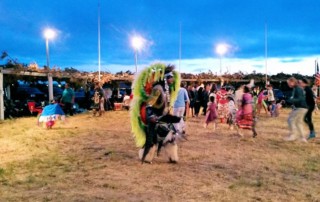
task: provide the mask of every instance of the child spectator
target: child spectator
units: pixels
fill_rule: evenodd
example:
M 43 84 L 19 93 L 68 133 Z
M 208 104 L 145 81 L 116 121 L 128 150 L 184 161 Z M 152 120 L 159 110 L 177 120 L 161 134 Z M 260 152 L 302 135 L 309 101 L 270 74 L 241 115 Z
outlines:
M 267 103 L 269 107 L 274 101 L 275 101 L 275 97 L 273 89 L 273 87 L 270 83 L 267 87 Z M 271 108 L 267 108 L 269 109 Z
M 217 111 L 217 105 L 215 103 L 215 99 L 212 95 L 209 99 L 207 111 L 205 123 L 204 127 L 206 128 L 210 122 L 213 122 L 214 126 L 213 125 L 214 131 L 216 127 Z
M 276 110 L 277 106 L 276 101 L 272 101 L 269 107 L 269 110 L 271 117 L 276 117 Z
M 236 122 L 236 115 L 237 111 L 234 100 L 231 96 L 229 96 L 227 97 L 228 101 L 228 106 L 229 110 L 227 122 L 229 125 L 229 129 L 232 130 L 233 130 L 234 126 Z
M 261 115 L 260 114 L 262 107 L 265 111 L 267 115 L 267 106 L 265 102 L 266 96 L 264 94 L 264 89 L 262 89 L 258 95 L 257 106 L 257 115 Z
M 283 106 L 285 103 L 285 102 L 283 99 L 281 102 L 277 103 L 278 104 L 273 103 L 270 112 L 271 110 L 271 116 L 274 117 L 278 117 L 280 115 L 280 111 Z

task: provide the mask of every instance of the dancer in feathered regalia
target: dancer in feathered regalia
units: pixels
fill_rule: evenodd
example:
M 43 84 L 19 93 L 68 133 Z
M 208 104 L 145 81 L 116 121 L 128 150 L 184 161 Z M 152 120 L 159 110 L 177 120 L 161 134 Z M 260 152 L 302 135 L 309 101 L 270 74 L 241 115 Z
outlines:
M 178 72 L 174 71 L 174 66 L 157 63 L 143 70 L 135 79 L 133 86 L 133 100 L 131 106 L 131 124 L 137 146 L 141 148 L 139 152 L 139 157 L 142 162 L 147 162 L 151 163 L 156 152 L 159 154 L 161 148 L 163 147 L 167 155 L 170 162 L 178 162 L 178 157 L 177 152 L 178 148 L 176 142 L 176 132 L 172 123 L 176 123 L 180 121 L 180 117 L 170 115 L 170 110 L 173 105 L 178 93 L 180 85 L 180 76 Z

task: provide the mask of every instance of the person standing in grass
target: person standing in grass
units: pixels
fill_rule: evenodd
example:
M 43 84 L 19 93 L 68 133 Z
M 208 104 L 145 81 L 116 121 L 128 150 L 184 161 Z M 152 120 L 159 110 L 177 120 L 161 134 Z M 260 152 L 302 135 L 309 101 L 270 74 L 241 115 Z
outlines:
M 258 95 L 257 104 L 257 116 L 259 116 L 261 112 L 262 107 L 267 115 L 268 112 L 267 107 L 267 104 L 265 102 L 266 96 L 264 94 L 264 89 L 262 89 Z
M 232 96 L 229 96 L 227 97 L 228 101 L 228 108 L 229 110 L 227 122 L 229 126 L 229 129 L 232 130 L 233 130 L 234 126 L 236 123 L 236 116 L 237 110 L 234 100 Z
M 216 96 L 217 91 L 217 87 L 216 84 L 213 83 L 211 86 L 211 88 L 209 94 L 209 100 L 211 96 L 212 98 L 212 95 L 215 99 L 215 104 L 217 104 L 217 98 L 216 100 L 217 94 Z
M 210 98 L 209 96 L 209 101 L 207 105 L 208 105 L 206 116 L 205 123 L 204 127 L 207 128 L 208 124 L 211 122 L 213 122 L 214 126 L 213 127 L 215 131 L 216 127 L 216 120 L 218 116 L 217 113 L 217 105 L 215 103 L 215 98 L 216 97 L 212 96 Z
M 182 83 L 180 84 L 180 88 L 178 92 L 178 95 L 175 102 L 173 106 L 173 112 L 174 116 L 181 117 L 181 119 L 179 123 L 175 123 L 174 125 L 176 129 L 183 134 L 185 133 L 185 129 L 184 116 L 185 111 L 189 108 L 189 104 L 190 102 L 187 90 L 185 89 L 185 85 L 186 84 Z
M 301 87 L 305 89 L 304 90 L 306 95 L 306 102 L 308 106 L 308 110 L 304 118 L 304 120 L 307 124 L 309 128 L 310 132 L 308 139 L 315 138 L 316 136 L 314 129 L 314 127 L 312 119 L 312 114 L 315 108 L 315 101 L 313 92 L 311 88 L 310 89 L 310 84 L 308 80 L 304 78 L 303 79 L 299 81 Z
M 270 83 L 267 87 L 267 99 L 268 111 L 271 111 L 271 108 L 272 104 L 275 104 L 275 97 L 273 89 L 273 87 Z
M 243 92 L 244 92 L 242 100 L 242 104 L 238 111 L 237 110 L 236 119 L 236 123 L 238 128 L 245 129 L 251 129 L 253 132 L 253 137 L 256 137 L 257 135 L 256 131 L 255 130 L 255 123 L 254 116 L 255 116 L 253 108 L 253 98 L 251 92 L 250 85 L 246 85 L 245 87 L 244 85 Z M 243 136 L 240 132 L 238 129 L 238 131 L 240 136 Z
M 71 117 L 72 115 L 73 117 L 73 107 L 75 96 L 73 89 L 71 88 L 70 87 L 68 83 L 66 83 L 65 86 L 65 88 L 62 95 L 61 101 L 63 105 L 63 109 L 65 114 L 69 113 Z
M 227 92 L 226 87 L 222 87 L 219 91 L 218 90 L 216 94 L 217 104 L 217 109 L 218 118 L 219 118 L 221 123 L 225 123 L 226 121 L 227 116 L 229 111 L 228 108 L 228 99 L 227 101 L 228 91 Z
M 100 82 L 96 82 L 95 85 L 93 98 L 93 115 L 94 117 L 97 113 L 98 111 L 98 116 L 101 116 L 104 111 L 104 92 L 99 83 Z
M 195 111 L 195 116 L 198 117 L 200 111 L 201 105 L 201 104 L 203 101 L 203 96 L 202 98 L 204 87 L 204 85 L 202 84 L 198 85 L 200 86 L 196 86 L 194 93 L 195 91 L 195 101 L 194 105 Z
M 235 92 L 235 98 L 234 98 L 236 106 L 237 109 L 241 109 L 242 104 L 242 100 L 244 92 L 243 93 L 244 89 L 244 85 L 241 85 Z
M 316 115 L 318 111 L 319 111 L 317 103 L 318 91 L 318 87 L 315 85 L 313 85 L 312 89 L 314 97 L 315 103 L 315 110 L 314 111 Z
M 191 112 L 191 116 L 194 117 L 194 108 L 195 98 L 194 87 L 191 85 L 189 85 L 188 88 L 188 94 L 190 102 L 189 108 Z
M 289 136 L 285 137 L 284 140 L 287 141 L 294 141 L 299 138 L 303 142 L 307 142 L 307 141 L 304 135 L 305 131 L 304 130 L 304 118 L 308 110 L 308 106 L 306 102 L 306 98 L 304 90 L 298 85 L 298 81 L 293 77 L 292 77 L 287 80 L 287 82 L 289 87 L 294 89 L 293 90 L 292 95 L 289 99 L 288 102 L 292 104 L 292 111 L 289 115 L 288 120 L 288 124 L 290 132 Z
M 202 96 L 203 98 L 201 106 L 203 107 L 203 112 L 201 113 L 205 116 L 207 111 L 208 105 L 207 105 L 209 101 L 210 86 L 211 85 L 207 83 L 204 88 L 203 92 L 203 96 Z

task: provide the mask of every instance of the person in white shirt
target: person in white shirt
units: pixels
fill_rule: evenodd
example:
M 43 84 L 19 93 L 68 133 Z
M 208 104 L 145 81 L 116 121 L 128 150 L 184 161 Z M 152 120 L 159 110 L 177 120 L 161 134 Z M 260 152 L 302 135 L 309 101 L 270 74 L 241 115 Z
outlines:
M 267 88 L 267 100 L 270 104 L 271 103 L 275 101 L 275 98 L 272 85 L 268 85 Z
M 130 97 L 126 92 L 123 99 L 123 108 L 124 108 L 128 110 L 129 110 L 130 106 Z
M 235 98 L 234 102 L 235 100 L 235 105 L 237 109 L 240 109 L 242 105 L 242 100 L 244 92 L 243 93 L 244 85 L 241 85 L 235 92 Z
M 181 119 L 179 123 L 175 123 L 174 125 L 177 130 L 181 133 L 184 134 L 185 132 L 185 125 L 183 117 L 184 117 L 185 110 L 189 108 L 190 99 L 189 98 L 187 90 L 186 91 L 184 83 L 181 83 L 177 98 L 176 99 L 176 100 L 173 107 L 173 114 L 176 116 L 181 117 Z

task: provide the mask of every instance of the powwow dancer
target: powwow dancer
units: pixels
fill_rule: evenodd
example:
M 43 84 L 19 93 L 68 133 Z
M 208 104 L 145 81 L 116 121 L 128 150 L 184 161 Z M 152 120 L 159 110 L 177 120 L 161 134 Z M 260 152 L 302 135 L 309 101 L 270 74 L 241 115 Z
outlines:
M 229 125 L 229 129 L 233 130 L 234 126 L 236 123 L 236 118 L 237 110 L 234 100 L 232 96 L 228 96 L 227 98 L 229 102 L 228 103 L 228 107 L 229 111 L 228 115 L 227 124 Z
M 247 129 L 252 130 L 254 139 L 257 135 L 257 133 L 255 129 L 255 113 L 253 109 L 253 100 L 252 96 L 250 92 L 250 87 L 254 84 L 244 86 L 244 92 L 242 101 L 242 105 L 238 111 L 237 112 L 236 122 L 238 133 L 240 136 L 244 136 L 240 133 L 239 129 Z
M 93 99 L 92 97 L 93 103 L 93 116 L 95 116 L 98 112 L 98 116 L 101 116 L 104 111 L 104 92 L 99 83 L 100 82 L 96 82 L 95 85 Z
M 217 99 L 218 113 L 218 118 L 219 118 L 221 123 L 225 123 L 226 118 L 227 120 L 228 114 L 228 103 L 227 96 L 228 98 L 228 93 L 225 88 L 222 87 L 216 94 Z
M 61 119 L 63 122 L 65 119 L 65 114 L 59 104 L 55 103 L 53 103 L 49 105 L 45 106 L 41 114 L 39 114 L 38 119 L 38 125 L 40 125 L 40 123 L 44 123 L 43 127 L 47 128 L 48 129 L 52 129 L 52 128 L 54 125 L 56 120 Z
M 131 105 L 131 126 L 136 141 L 136 145 L 141 148 L 139 152 L 139 157 L 141 161 L 151 163 L 154 157 L 155 153 L 159 154 L 162 147 L 163 147 L 170 163 L 174 163 L 178 161 L 178 147 L 176 141 L 176 132 L 173 123 L 177 123 L 180 122 L 180 117 L 173 116 L 169 114 L 171 108 L 178 94 L 180 83 L 180 76 L 178 72 L 174 71 L 174 66 L 158 63 L 150 66 L 142 71 L 135 79 L 133 86 L 133 99 Z
M 204 127 L 207 128 L 208 124 L 211 122 L 213 122 L 213 128 L 215 131 L 216 127 L 217 111 L 217 107 L 215 103 L 215 98 L 216 97 L 212 96 L 211 95 L 210 100 L 207 105 L 208 107 L 206 116 L 205 123 Z

